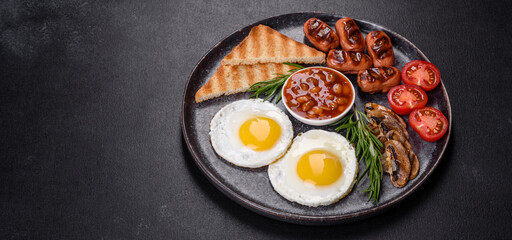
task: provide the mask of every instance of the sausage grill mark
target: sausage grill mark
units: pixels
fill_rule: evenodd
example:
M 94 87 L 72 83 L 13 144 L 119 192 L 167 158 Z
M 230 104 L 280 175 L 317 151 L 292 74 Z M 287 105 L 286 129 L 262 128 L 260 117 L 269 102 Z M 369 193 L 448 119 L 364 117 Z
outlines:
M 357 44 L 360 39 L 360 32 L 357 26 L 353 20 L 350 20 L 345 22 L 345 30 L 347 34 L 347 40 L 351 42 L 353 44 Z
M 312 20 L 309 26 L 309 34 L 315 38 L 315 40 L 320 41 L 326 41 L 330 43 L 334 40 L 332 39 L 331 35 L 332 31 L 329 27 L 323 26 L 319 20 L 315 19 L 316 20 Z
M 390 46 L 389 42 L 387 38 L 383 36 L 381 36 L 375 43 L 372 47 L 372 48 L 376 53 L 378 59 L 383 59 L 387 57 L 390 50 L 389 51 Z
M 331 49 L 336 48 L 339 44 L 339 40 L 338 35 L 334 31 L 334 30 L 325 23 L 319 19 L 315 18 L 311 18 L 305 22 L 304 27 L 303 25 L 303 30 L 306 36 L 310 43 L 320 51 L 327 52 Z
M 369 68 L 372 64 L 371 58 L 367 55 L 361 52 L 340 50 L 330 50 L 327 59 L 327 66 L 335 69 L 344 73 L 355 74 L 362 70 Z
M 368 46 L 368 51 L 369 55 L 373 58 L 373 64 L 375 67 L 390 66 L 394 66 L 394 54 L 391 41 L 385 32 L 381 31 L 374 31 L 368 34 L 366 38 L 366 42 Z
M 390 88 L 399 84 L 401 80 L 399 72 L 395 67 L 375 67 L 371 68 L 358 72 L 358 84 L 363 92 L 375 93 L 376 92 L 387 92 Z

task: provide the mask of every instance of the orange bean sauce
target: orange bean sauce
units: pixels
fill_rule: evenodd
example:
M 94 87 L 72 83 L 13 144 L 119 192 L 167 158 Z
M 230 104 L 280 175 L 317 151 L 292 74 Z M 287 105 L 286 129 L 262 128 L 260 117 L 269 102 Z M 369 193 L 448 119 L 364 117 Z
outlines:
M 329 119 L 337 116 L 346 110 L 351 103 L 354 94 L 348 79 L 336 72 L 325 68 L 311 68 L 294 74 L 284 87 L 283 96 L 285 103 L 292 111 L 305 118 L 318 120 Z

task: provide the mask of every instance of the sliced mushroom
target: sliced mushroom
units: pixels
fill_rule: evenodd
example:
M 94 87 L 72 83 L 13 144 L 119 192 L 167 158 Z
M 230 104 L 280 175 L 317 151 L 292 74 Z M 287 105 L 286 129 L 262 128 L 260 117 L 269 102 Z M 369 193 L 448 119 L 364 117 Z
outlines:
M 409 178 L 410 180 L 414 179 L 418 175 L 419 169 L 419 160 L 417 156 L 414 152 L 410 151 L 409 153 L 409 157 L 411 164 L 411 172 Z
M 384 135 L 382 130 L 375 120 L 371 119 L 369 119 L 368 127 L 382 144 L 383 146 L 388 140 L 388 138 Z M 381 147 L 380 152 L 383 153 L 384 151 L 383 147 L 382 149 Z
M 404 129 L 408 128 L 404 120 L 399 116 L 391 110 L 385 107 L 375 103 L 368 103 L 366 104 L 365 105 L 365 110 L 367 114 L 368 118 L 370 118 L 375 120 L 378 122 L 383 120 L 381 119 L 395 119 Z
M 384 145 L 389 139 L 385 136 L 384 135 L 380 135 L 379 137 L 378 135 L 378 140 Z
M 404 139 L 408 139 L 409 136 L 407 131 L 406 128 L 402 127 L 400 123 L 394 119 L 388 118 L 386 118 L 382 120 L 379 125 L 382 130 L 383 135 L 387 135 L 389 131 L 396 131 L 404 137 L 406 138 Z
M 412 149 L 408 139 L 407 125 L 403 119 L 391 110 L 385 107 L 375 103 L 365 103 L 365 108 L 369 121 L 368 126 L 379 140 L 385 146 L 381 151 L 383 154 L 381 161 L 384 171 L 390 174 L 391 181 L 395 187 L 403 187 L 410 180 L 414 179 L 417 175 L 419 171 L 419 161 L 417 156 Z
M 371 118 L 370 117 L 368 124 L 368 128 L 370 128 L 376 137 L 377 136 L 380 134 L 381 134 L 381 128 L 380 130 L 379 125 L 377 121 Z
M 385 150 L 382 163 L 383 168 L 390 176 L 391 181 L 394 186 L 400 188 L 406 185 L 409 179 L 411 171 L 411 166 L 409 158 L 406 150 L 401 143 L 395 140 L 388 140 L 384 146 Z
M 378 122 L 376 118 L 369 118 L 369 122 L 368 124 L 370 125 L 368 125 L 372 130 L 377 127 L 378 127 Z
M 369 124 L 368 122 L 368 127 L 379 140 L 382 144 L 386 144 L 385 143 L 388 139 L 383 132 L 383 131 L 379 125 L 373 120 L 371 118 Z
M 386 136 L 388 139 L 392 139 L 401 142 L 407 151 L 408 155 L 411 165 L 411 173 L 409 177 L 410 180 L 414 179 L 417 175 L 419 170 L 419 161 L 417 156 L 412 149 L 412 148 L 408 140 L 404 138 L 404 136 L 400 133 L 394 130 L 387 132 Z
M 389 139 L 392 139 L 398 141 L 402 143 L 404 143 L 406 139 L 405 138 L 400 132 L 393 130 L 389 131 L 386 135 Z

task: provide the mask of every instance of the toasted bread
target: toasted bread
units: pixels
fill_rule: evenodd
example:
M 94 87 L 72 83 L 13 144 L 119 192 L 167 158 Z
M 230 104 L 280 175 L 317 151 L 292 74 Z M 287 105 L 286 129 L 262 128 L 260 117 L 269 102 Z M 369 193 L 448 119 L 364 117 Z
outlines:
M 268 80 L 275 77 L 274 73 L 286 74 L 290 70 L 295 68 L 286 64 L 276 63 L 264 63 L 266 64 L 242 65 L 221 65 L 212 76 L 195 94 L 195 101 L 198 103 L 215 97 L 237 93 L 245 91 L 253 84 L 261 81 Z
M 316 64 L 320 64 L 325 62 L 325 53 L 324 53 L 292 39 L 265 25 L 259 25 L 252 28 L 248 36 L 225 57 L 222 61 L 222 65 L 247 65 L 259 63 L 267 63 L 271 62 L 278 63 L 289 62 L 293 63 Z

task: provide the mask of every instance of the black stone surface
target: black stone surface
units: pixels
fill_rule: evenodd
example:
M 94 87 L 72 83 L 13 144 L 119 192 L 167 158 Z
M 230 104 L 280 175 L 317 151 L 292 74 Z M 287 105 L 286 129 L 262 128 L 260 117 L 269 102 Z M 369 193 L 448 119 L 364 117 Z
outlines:
M 282 1 L 276 2 L 234 1 L 31 1 L 7 0 L 0 4 L 0 239 L 329 239 L 333 238 L 436 239 L 508 239 L 512 233 L 512 190 L 510 186 L 512 115 L 512 74 L 509 39 L 512 34 L 512 3 L 505 1 L 391 1 Z M 452 133 L 447 151 L 440 164 L 423 186 L 399 205 L 383 214 L 355 223 L 325 227 L 302 226 L 276 221 L 249 211 L 226 197 L 209 182 L 194 163 L 185 145 L 181 131 L 179 110 L 186 79 L 197 62 L 208 50 L 230 33 L 263 18 L 300 11 L 318 11 L 329 12 L 374 22 L 393 30 L 410 40 L 439 68 L 451 102 L 453 118 Z

